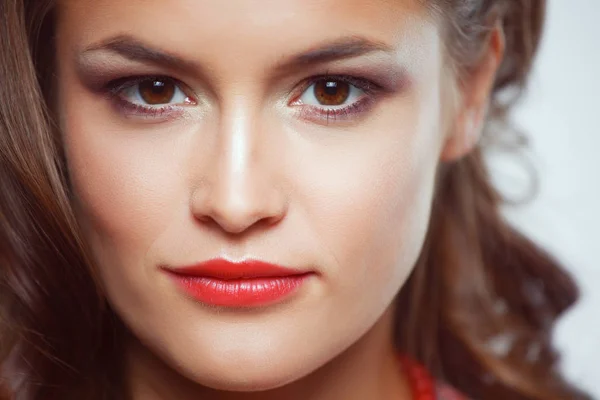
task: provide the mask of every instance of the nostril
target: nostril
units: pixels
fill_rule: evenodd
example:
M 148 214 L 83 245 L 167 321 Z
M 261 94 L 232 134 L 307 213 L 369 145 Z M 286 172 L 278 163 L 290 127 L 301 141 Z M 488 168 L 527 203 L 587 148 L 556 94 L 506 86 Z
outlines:
M 234 202 L 220 201 L 213 200 L 212 202 L 202 207 L 196 207 L 193 211 L 194 218 L 205 225 L 216 225 L 219 229 L 228 233 L 237 234 L 241 233 L 253 226 L 266 221 L 267 225 L 275 218 L 278 218 L 270 213 L 267 207 L 261 206 L 261 203 L 253 203 L 250 201 L 245 202 L 240 200 Z

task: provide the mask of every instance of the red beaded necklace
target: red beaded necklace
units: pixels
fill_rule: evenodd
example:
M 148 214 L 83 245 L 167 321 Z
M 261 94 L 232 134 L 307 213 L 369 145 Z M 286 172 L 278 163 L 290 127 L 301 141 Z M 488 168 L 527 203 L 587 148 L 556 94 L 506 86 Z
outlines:
M 461 395 L 453 389 L 446 385 L 436 383 L 428 371 L 421 365 L 412 359 L 406 356 L 400 355 L 399 358 L 401 362 L 402 370 L 409 382 L 410 388 L 413 395 L 413 400 L 469 400 Z

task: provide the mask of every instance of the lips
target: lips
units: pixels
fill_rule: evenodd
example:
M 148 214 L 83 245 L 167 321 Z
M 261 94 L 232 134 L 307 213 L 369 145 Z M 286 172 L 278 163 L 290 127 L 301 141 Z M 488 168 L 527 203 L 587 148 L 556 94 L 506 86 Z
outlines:
M 268 305 L 281 301 L 295 293 L 312 273 L 255 260 L 246 260 L 242 262 L 233 262 L 219 258 L 194 265 L 165 269 L 180 289 L 188 295 L 200 302 L 211 305 L 227 307 L 251 307 Z

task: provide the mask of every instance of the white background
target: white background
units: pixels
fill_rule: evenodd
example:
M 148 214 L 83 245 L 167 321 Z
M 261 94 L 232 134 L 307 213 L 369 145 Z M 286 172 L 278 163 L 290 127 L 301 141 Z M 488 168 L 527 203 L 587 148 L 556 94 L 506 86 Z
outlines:
M 541 187 L 536 198 L 525 206 L 507 208 L 506 214 L 517 226 L 530 235 L 564 263 L 577 280 L 582 291 L 582 300 L 560 320 L 556 332 L 556 344 L 563 353 L 562 369 L 572 381 L 588 391 L 596 398 L 600 399 L 600 263 L 598 253 L 600 246 L 600 18 L 600 0 L 549 0 L 548 16 L 545 34 L 528 93 L 516 112 L 514 120 L 526 131 L 531 141 L 531 158 L 538 172 Z M 495 168 L 497 180 L 505 186 L 514 172 Z

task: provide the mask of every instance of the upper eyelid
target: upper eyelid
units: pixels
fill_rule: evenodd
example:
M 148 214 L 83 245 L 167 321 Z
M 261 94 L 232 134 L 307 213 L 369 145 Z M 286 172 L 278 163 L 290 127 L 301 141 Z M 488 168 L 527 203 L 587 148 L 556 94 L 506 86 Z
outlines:
M 106 84 L 106 89 L 111 93 L 116 94 L 121 91 L 125 89 L 129 88 L 149 79 L 153 79 L 150 77 L 145 77 L 141 76 L 139 77 L 133 76 L 131 77 L 127 77 L 116 79 L 111 81 Z
M 380 86 L 373 82 L 365 78 L 355 77 L 350 75 L 346 75 L 340 74 L 341 75 L 333 74 L 325 74 L 321 75 L 318 75 L 308 78 L 307 82 L 310 84 L 307 87 L 319 81 L 326 80 L 339 80 L 353 85 L 365 90 L 376 90 L 380 88 Z
M 191 88 L 180 80 L 168 76 L 160 75 L 141 75 L 139 76 L 132 76 L 120 78 L 111 81 L 106 84 L 106 88 L 109 93 L 113 95 L 118 95 L 122 91 L 149 80 L 155 79 L 159 79 L 171 81 L 178 87 L 188 96 L 193 97 L 196 102 L 198 96 L 194 93 L 191 96 L 189 92 L 193 92 Z

